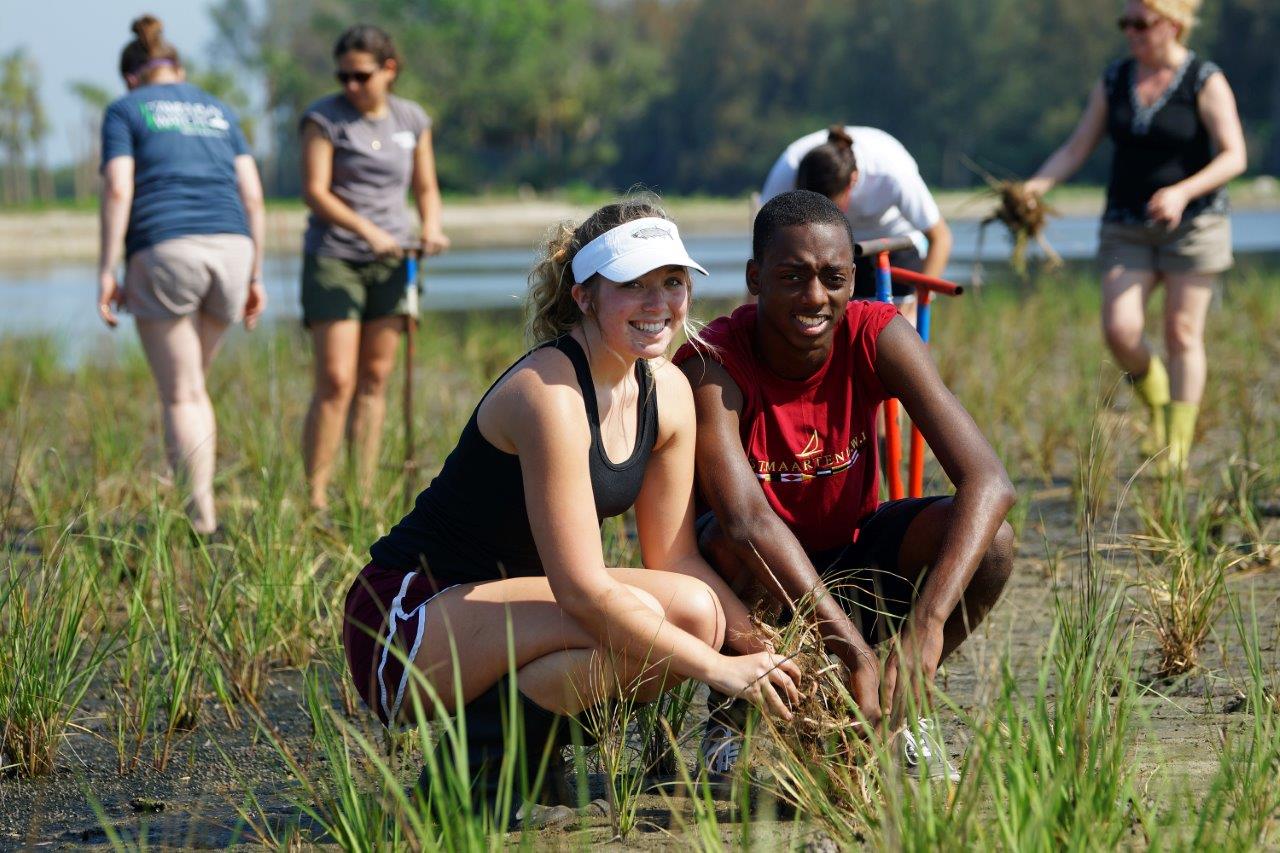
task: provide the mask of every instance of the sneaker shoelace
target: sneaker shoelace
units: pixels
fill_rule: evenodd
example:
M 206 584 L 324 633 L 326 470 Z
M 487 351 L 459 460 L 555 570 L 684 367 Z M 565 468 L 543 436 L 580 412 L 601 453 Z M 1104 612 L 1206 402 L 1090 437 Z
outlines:
M 704 739 L 702 752 L 704 763 L 708 771 L 715 774 L 726 775 L 733 771 L 741 751 L 741 736 L 726 726 L 718 725 L 709 730 Z

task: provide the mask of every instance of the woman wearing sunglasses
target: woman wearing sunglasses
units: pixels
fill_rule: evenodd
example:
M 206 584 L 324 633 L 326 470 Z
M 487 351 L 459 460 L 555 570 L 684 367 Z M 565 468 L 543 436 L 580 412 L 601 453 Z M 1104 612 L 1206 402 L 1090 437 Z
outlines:
M 450 244 L 441 227 L 441 203 L 435 168 L 430 120 L 420 106 L 390 93 L 400 62 L 390 36 L 378 27 L 359 24 L 342 33 L 333 50 L 341 90 L 310 105 L 301 118 L 303 193 L 311 214 L 304 240 L 302 295 L 304 324 L 311 330 L 316 358 L 315 389 L 304 426 L 304 458 L 313 508 L 325 509 L 333 466 L 349 423 L 359 490 L 362 498 L 368 494 L 376 468 L 385 413 L 385 390 L 394 363 L 407 308 L 405 249 L 419 244 L 426 255 L 444 251 Z M 411 187 L 421 224 L 415 228 L 404 200 Z
M 1098 260 L 1103 279 L 1102 323 L 1106 342 L 1147 408 L 1151 419 L 1142 445 L 1145 456 L 1157 455 L 1159 467 L 1178 473 L 1186 468 L 1207 371 L 1203 334 L 1214 283 L 1233 263 L 1225 184 L 1246 169 L 1245 144 L 1233 93 L 1220 68 L 1185 47 L 1201 0 L 1128 0 L 1117 24 L 1128 42 L 1129 56 L 1113 62 L 1092 90 L 1083 116 L 1069 140 L 1044 163 L 1026 187 L 1040 195 L 1077 171 L 1106 133 L 1115 145 L 1100 235 Z M 1144 341 L 1145 305 L 1152 290 L 1162 283 L 1165 289 L 1164 334 L 1168 368 Z

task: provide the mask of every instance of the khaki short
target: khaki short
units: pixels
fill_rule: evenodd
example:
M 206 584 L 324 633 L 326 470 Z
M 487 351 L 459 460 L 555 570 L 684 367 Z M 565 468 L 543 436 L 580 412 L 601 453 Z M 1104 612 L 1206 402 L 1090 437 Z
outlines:
M 137 318 L 153 320 L 175 319 L 199 312 L 229 324 L 242 319 L 252 273 L 254 245 L 250 237 L 234 234 L 188 235 L 169 239 L 137 252 L 129 259 L 124 287 L 126 309 Z
M 301 289 L 304 323 L 309 326 L 315 323 L 348 320 L 368 321 L 407 314 L 407 266 L 402 258 L 388 258 L 369 261 L 356 261 L 309 253 L 304 256 Z
M 1233 266 L 1230 220 L 1225 214 L 1205 213 L 1183 222 L 1172 230 L 1157 225 L 1103 222 L 1099 234 L 1098 265 L 1104 273 L 1116 267 L 1128 269 L 1175 273 L 1197 273 L 1212 274 L 1224 272 Z

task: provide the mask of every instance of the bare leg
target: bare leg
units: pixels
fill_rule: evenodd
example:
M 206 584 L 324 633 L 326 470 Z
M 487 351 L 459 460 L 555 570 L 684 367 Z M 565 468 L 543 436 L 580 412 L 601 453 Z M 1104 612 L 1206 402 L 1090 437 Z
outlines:
M 316 362 L 315 371 L 315 388 L 306 417 L 303 439 L 304 462 L 309 485 L 311 506 L 320 510 L 328 506 L 327 492 L 335 459 L 341 445 L 350 404 L 355 387 L 360 337 L 360 323 L 354 319 L 314 324 L 312 330 Z
M 1215 276 L 1195 273 L 1165 274 L 1166 296 L 1164 326 L 1172 400 L 1198 404 L 1202 398 L 1207 376 L 1207 364 L 1204 341 L 1205 322 L 1212 297 Z
M 212 533 L 217 527 L 212 485 L 216 461 L 216 428 L 213 410 L 205 385 L 205 368 L 217 349 L 226 325 L 210 319 L 185 317 L 177 320 L 137 320 L 138 332 L 156 383 L 162 406 L 162 419 L 169 460 L 180 486 L 189 491 L 188 508 L 194 529 L 199 533 Z
M 1105 341 L 1122 369 L 1135 378 L 1146 374 L 1151 354 L 1143 338 L 1145 319 L 1145 304 L 1156 282 L 1155 272 L 1114 267 L 1105 274 L 1103 282 L 1102 324 Z
M 508 669 L 508 636 L 511 640 L 519 689 L 538 705 L 560 713 L 575 713 L 603 696 L 616 696 L 620 685 L 642 684 L 640 699 L 654 694 L 668 682 L 665 662 L 615 657 L 556 604 L 546 577 L 524 577 L 458 587 L 441 594 L 428 605 L 425 636 L 413 664 L 450 712 L 454 709 L 454 649 L 464 704 L 490 688 Z M 724 637 L 724 616 L 719 602 L 709 587 L 694 578 L 669 572 L 629 569 L 610 569 L 648 607 L 663 613 L 668 621 L 718 648 Z M 423 707 L 433 707 L 427 696 L 423 696 Z
M 372 488 L 377 466 L 386 411 L 386 392 L 388 380 L 394 367 L 404 322 L 403 317 L 389 317 L 363 323 L 361 331 L 354 403 L 350 421 L 350 435 L 359 492 L 362 500 L 367 500 Z

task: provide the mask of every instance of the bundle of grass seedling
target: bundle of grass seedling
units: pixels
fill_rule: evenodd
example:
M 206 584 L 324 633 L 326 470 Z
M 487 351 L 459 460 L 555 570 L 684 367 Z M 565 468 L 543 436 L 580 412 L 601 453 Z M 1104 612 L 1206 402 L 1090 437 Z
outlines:
M 967 165 L 982 177 L 988 188 L 986 195 L 995 199 L 998 203 L 991 213 L 981 220 L 978 232 L 977 258 L 980 265 L 982 254 L 982 245 L 986 227 L 993 222 L 1001 222 L 1007 229 L 1013 244 L 1010 260 L 1011 266 L 1018 276 L 1025 277 L 1027 273 L 1027 248 L 1033 240 L 1044 254 L 1047 267 L 1052 270 L 1062 266 L 1062 259 L 1049 243 L 1044 234 L 1049 217 L 1057 214 L 1039 195 L 1030 191 L 1025 182 L 999 179 L 970 161 Z M 980 273 L 975 265 L 975 277 Z

